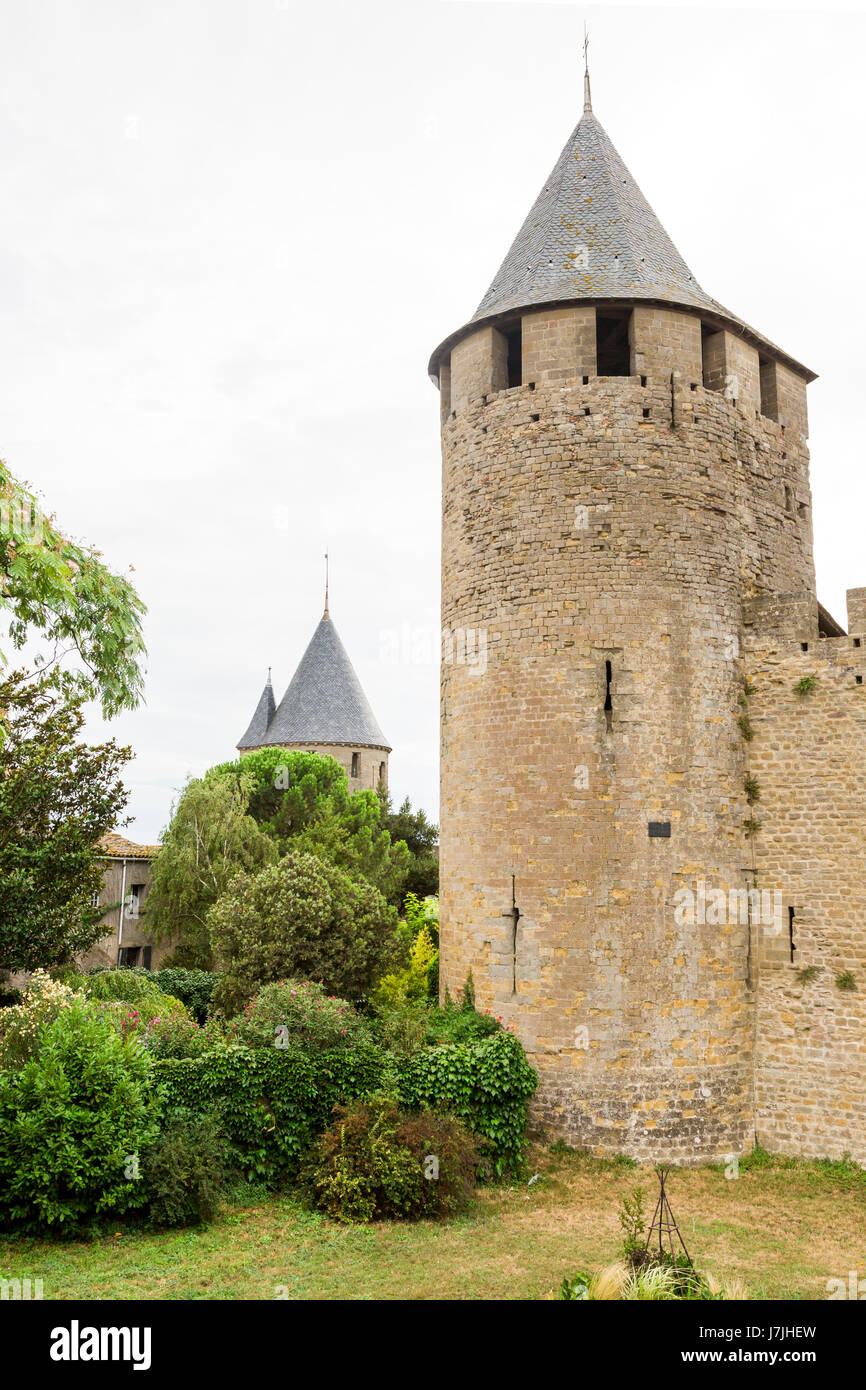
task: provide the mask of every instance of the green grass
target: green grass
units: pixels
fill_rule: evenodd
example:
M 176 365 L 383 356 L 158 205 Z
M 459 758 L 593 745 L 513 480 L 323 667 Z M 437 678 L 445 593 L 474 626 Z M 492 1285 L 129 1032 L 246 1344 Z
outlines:
M 652 1170 L 620 1158 L 602 1160 L 557 1146 L 530 1150 L 530 1172 L 537 1180 L 481 1191 L 467 1215 L 447 1222 L 344 1227 L 307 1210 L 293 1196 L 256 1197 L 252 1204 L 234 1203 L 210 1228 L 150 1234 L 122 1227 L 88 1243 L 0 1238 L 0 1276 L 42 1278 L 47 1299 L 272 1299 L 284 1293 L 292 1299 L 543 1299 L 554 1295 L 564 1275 L 604 1266 L 616 1258 L 620 1234 L 616 1211 L 621 1198 L 640 1182 L 651 1213 L 657 1184 Z M 683 1237 L 698 1267 L 726 1280 L 740 1279 L 752 1298 L 826 1298 L 827 1278 L 866 1277 L 866 1172 L 847 1160 L 807 1162 L 757 1152 L 740 1161 L 740 1177 L 728 1181 L 720 1164 L 672 1171 L 667 1186 Z

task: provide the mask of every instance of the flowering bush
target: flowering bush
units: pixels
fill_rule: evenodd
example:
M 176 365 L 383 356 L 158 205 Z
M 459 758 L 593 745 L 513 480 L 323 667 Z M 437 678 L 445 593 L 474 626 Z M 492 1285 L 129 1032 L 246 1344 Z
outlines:
M 202 1056 L 221 1041 L 221 1034 L 214 1024 L 201 1026 L 193 1019 L 175 1013 L 165 1017 L 152 1018 L 137 1034 L 145 1048 L 158 1058 L 189 1058 Z
M 310 981 L 289 979 L 266 985 L 246 1008 L 226 1026 L 226 1040 L 254 1048 L 271 1047 L 312 1055 L 326 1050 L 347 1048 L 370 1040 L 370 1029 L 348 1001 L 327 994 L 321 985 Z
M 23 1065 L 34 1053 L 42 1030 L 54 1020 L 62 1010 L 83 997 L 68 985 L 54 979 L 45 970 L 37 969 L 24 989 L 23 1002 L 0 1011 L 0 1067 L 13 1068 Z

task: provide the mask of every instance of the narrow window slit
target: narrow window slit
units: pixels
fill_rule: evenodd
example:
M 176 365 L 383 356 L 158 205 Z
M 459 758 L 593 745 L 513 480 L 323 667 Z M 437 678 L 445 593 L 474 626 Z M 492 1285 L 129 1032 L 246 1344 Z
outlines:
M 604 708 L 606 727 L 608 731 L 612 730 L 613 716 L 612 693 L 612 662 L 608 659 L 605 663 L 605 672 L 606 686 Z

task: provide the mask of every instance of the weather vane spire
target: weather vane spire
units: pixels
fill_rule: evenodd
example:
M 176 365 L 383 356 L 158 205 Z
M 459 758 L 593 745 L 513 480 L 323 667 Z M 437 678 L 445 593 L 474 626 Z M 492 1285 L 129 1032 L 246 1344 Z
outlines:
M 589 41 L 586 23 L 584 23 L 584 41 L 583 46 L 585 66 L 584 77 L 584 112 L 591 112 L 592 108 L 591 104 L 590 81 L 588 66 L 588 51 Z
M 324 556 L 325 560 L 325 601 L 323 617 L 329 617 L 329 555 L 327 549 Z

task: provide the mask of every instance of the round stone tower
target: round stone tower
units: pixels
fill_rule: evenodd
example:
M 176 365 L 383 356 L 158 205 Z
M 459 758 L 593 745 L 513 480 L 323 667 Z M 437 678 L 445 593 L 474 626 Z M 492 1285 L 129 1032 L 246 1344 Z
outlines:
M 591 109 L 587 80 L 584 112 L 475 316 L 436 349 L 429 370 L 440 388 L 443 462 L 443 642 L 441 726 L 441 975 L 452 995 L 472 973 L 477 1003 L 514 1025 L 540 1075 L 535 1115 L 573 1145 L 688 1161 L 750 1148 L 753 1132 L 753 923 L 742 909 L 753 881 L 747 791 L 748 692 L 741 658 L 744 599 L 790 594 L 815 605 L 804 387 L 814 376 L 703 292 L 644 198 Z

